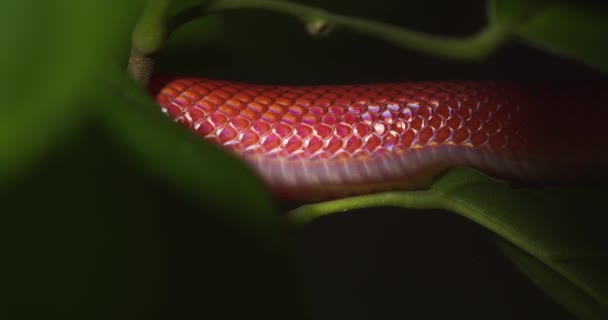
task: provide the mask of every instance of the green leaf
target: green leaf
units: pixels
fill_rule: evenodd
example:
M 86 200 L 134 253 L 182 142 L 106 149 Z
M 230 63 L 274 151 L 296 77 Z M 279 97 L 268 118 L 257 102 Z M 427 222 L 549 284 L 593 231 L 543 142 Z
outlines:
M 509 258 L 521 270 L 538 286 L 554 299 L 576 316 L 581 319 L 604 319 L 608 318 L 608 309 L 560 274 L 532 256 L 506 241 L 497 239 L 497 243 L 499 247 Z M 608 267 L 607 261 L 602 261 L 605 271 Z
M 210 194 L 196 198 L 152 175 L 125 151 L 119 140 L 104 127 L 104 122 L 91 119 L 79 131 L 54 149 L 42 164 L 1 193 L 2 213 L 0 217 L 0 249 L 2 261 L 0 272 L 3 296 L 0 302 L 0 313 L 4 319 L 240 319 L 249 317 L 271 319 L 298 319 L 302 312 L 291 259 L 282 242 L 270 243 L 262 236 L 244 232 L 219 216 L 222 212 Z M 93 101 L 92 106 L 107 107 L 102 99 Z M 225 203 L 225 208 L 237 202 Z
M 490 0 L 488 4 L 488 13 L 490 17 L 490 21 L 504 25 L 515 25 L 529 18 L 546 5 L 555 0 Z
M 499 23 L 506 24 L 521 41 L 550 53 L 575 60 L 607 73 L 608 71 L 608 41 L 606 41 L 606 33 L 608 29 L 608 6 L 588 1 L 561 1 L 539 0 L 533 1 L 519 0 L 515 1 L 507 0 L 496 0 L 491 3 L 491 14 Z
M 0 251 L 4 262 L 0 268 L 3 297 L 0 301 L 0 319 L 59 318 L 63 319 L 244 318 L 248 316 L 290 319 L 303 316 L 291 260 L 274 206 L 260 182 L 236 159 L 205 144 L 166 119 L 143 91 L 128 81 L 124 72 L 129 46 L 129 37 L 142 1 L 98 0 L 32 1 L 27 0 L 0 3 L 0 25 L 4 48 L 0 52 L 0 67 L 3 72 L 0 82 L 0 204 Z
M 459 214 L 481 225 L 514 245 L 569 282 L 569 286 L 559 285 L 560 290 L 566 287 L 572 287 L 584 294 L 586 299 L 608 311 L 608 253 L 608 238 L 605 234 L 605 229 L 608 224 L 608 213 L 603 202 L 608 194 L 607 189 L 579 188 L 516 189 L 500 181 L 489 178 L 476 171 L 466 168 L 454 168 L 441 177 L 427 191 L 405 192 L 391 192 L 348 198 L 303 206 L 289 213 L 289 218 L 295 225 L 302 225 L 317 217 L 330 213 L 353 209 L 380 206 L 397 206 L 407 208 L 445 209 Z M 575 292 L 570 294 L 579 295 Z
M 447 209 L 460 214 L 486 227 L 534 257 L 559 274 L 601 307 L 608 311 L 608 263 L 608 238 L 605 234 L 605 227 L 608 223 L 608 215 L 602 201 L 608 194 L 606 189 L 574 188 L 533 189 L 529 190 L 514 189 L 503 183 L 489 179 L 483 179 L 481 174 L 469 169 L 461 168 L 450 171 L 432 186 L 431 191 L 437 193 Z
M 150 319 L 162 310 L 167 293 L 168 244 L 164 233 L 166 217 L 161 214 L 169 207 L 153 192 L 164 191 L 167 198 L 173 197 L 170 191 L 146 177 L 117 152 L 117 148 L 89 120 L 84 127 L 62 143 L 58 143 L 39 166 L 30 171 L 0 193 L 2 212 L 0 219 L 0 249 L 4 263 L 0 268 L 0 280 L 3 284 L 2 292 L 6 294 L 0 302 L 0 312 L 5 319 L 35 319 L 43 317 L 57 319 Z
M 115 94 L 104 97 L 98 97 L 106 102 L 107 107 L 102 110 L 101 116 L 117 141 L 121 141 L 125 149 L 132 153 L 135 159 L 154 173 L 164 177 L 209 206 L 211 212 L 215 212 L 242 229 L 273 241 L 279 236 L 279 220 L 272 200 L 263 184 L 240 160 L 170 121 L 144 92 L 123 75 L 116 77 L 112 85 L 108 84 L 106 88 Z
M 526 251 L 537 257 L 560 260 L 576 258 L 585 258 L 608 257 L 608 244 L 600 224 L 590 222 L 608 222 L 608 218 L 601 214 L 602 208 L 600 200 L 608 194 L 604 189 L 532 189 L 528 190 L 514 189 L 505 183 L 489 178 L 476 171 L 466 168 L 457 168 L 448 172 L 431 187 L 431 191 L 437 194 L 442 200 L 444 207 L 464 215 L 505 237 Z
M 169 270 L 170 284 L 168 292 L 171 312 L 185 317 L 240 318 L 253 316 L 271 319 L 297 319 L 305 317 L 292 263 L 284 228 L 271 198 L 261 182 L 242 161 L 182 128 L 163 115 L 147 94 L 121 73 L 101 87 L 107 90 L 95 100 L 106 107 L 98 109 L 101 123 L 122 153 L 154 180 L 181 192 L 180 196 L 164 207 L 170 239 L 169 264 L 178 266 Z
M 0 34 L 3 44 L 0 54 L 0 69 L 2 73 L 0 80 L 0 172 L 0 183 L 4 183 L 8 177 L 14 176 L 55 145 L 56 140 L 67 135 L 82 119 L 89 110 L 88 104 L 82 101 L 87 92 L 95 89 L 97 75 L 105 70 L 109 63 L 117 64 L 116 57 L 121 40 L 118 33 L 128 24 L 129 14 L 137 5 L 137 1 L 125 3 L 117 0 L 107 1 L 102 0 L 86 1 L 71 0 L 61 1 L 44 1 L 27 0 L 23 1 L 3 1 L 0 5 Z

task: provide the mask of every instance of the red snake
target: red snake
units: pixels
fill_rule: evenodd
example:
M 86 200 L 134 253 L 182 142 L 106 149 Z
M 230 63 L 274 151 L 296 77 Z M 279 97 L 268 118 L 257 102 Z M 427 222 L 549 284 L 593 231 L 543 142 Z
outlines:
M 541 82 L 536 83 L 461 81 L 414 82 L 329 86 L 288 86 L 262 85 L 196 78 L 156 77 L 151 81 L 150 90 L 163 111 L 177 122 L 189 128 L 201 136 L 217 143 L 243 158 L 278 196 L 295 200 L 317 200 L 394 189 L 421 189 L 429 187 L 434 179 L 451 167 L 468 166 L 494 177 L 527 184 L 568 183 L 583 180 L 601 182 L 608 171 L 608 87 L 603 83 Z

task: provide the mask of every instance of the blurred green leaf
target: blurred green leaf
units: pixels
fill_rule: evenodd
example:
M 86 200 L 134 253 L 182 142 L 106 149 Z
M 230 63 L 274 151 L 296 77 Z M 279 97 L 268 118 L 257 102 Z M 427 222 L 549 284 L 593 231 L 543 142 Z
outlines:
M 274 206 L 258 179 L 237 160 L 204 143 L 170 123 L 140 88 L 127 79 L 125 73 L 130 37 L 142 1 L 105 0 L 27 1 L 0 3 L 0 24 L 4 47 L 0 52 L 0 99 L 0 176 L 1 186 L 0 249 L 2 253 L 0 319 L 60 318 L 64 319 L 239 318 L 255 316 L 283 319 L 304 316 L 290 255 Z
M 247 231 L 274 241 L 279 234 L 279 222 L 272 199 L 263 184 L 240 160 L 215 146 L 202 140 L 185 129 L 171 122 L 144 92 L 122 74 L 116 77 L 114 84 L 106 86 L 112 95 L 97 97 L 103 100 L 108 107 L 102 109 L 102 118 L 117 140 L 121 142 L 126 150 L 142 162 L 143 166 L 164 177 L 198 199 L 230 221 L 236 226 L 242 227 Z
M 2 211 L 0 218 L 0 251 L 4 262 L 0 268 L 3 298 L 0 302 L 0 313 L 3 319 L 35 319 L 39 318 L 66 319 L 149 319 L 164 311 L 168 292 L 168 249 L 164 211 L 170 209 L 160 196 L 171 197 L 171 192 L 150 180 L 125 159 L 92 121 L 86 121 L 85 129 L 77 131 L 62 143 L 57 143 L 41 164 L 4 189 L 0 196 Z
M 590 1 L 539 0 L 530 1 L 522 0 L 495 0 L 490 3 L 491 13 L 498 22 L 506 25 L 513 30 L 514 34 L 526 43 L 553 54 L 573 59 L 607 73 L 608 71 L 608 41 L 606 41 L 606 33 L 608 29 L 608 7 L 605 3 Z
M 546 5 L 556 0 L 489 0 L 488 7 L 488 13 L 491 21 L 504 25 L 515 25 L 529 18 L 536 13 Z
M 88 91 L 95 89 L 95 79 L 110 63 L 119 64 L 115 59 L 121 42 L 120 33 L 129 23 L 130 15 L 141 1 L 125 2 L 116 0 L 110 1 L 79 1 L 75 0 L 57 1 L 25 1 L 5 1 L 0 4 L 0 36 L 3 40 L 0 52 L 0 98 L 2 102 L 0 106 L 0 181 L 5 181 L 8 176 L 13 176 L 35 160 L 38 156 L 52 147 L 58 137 L 67 135 L 89 110 L 88 103 L 81 101 Z
M 192 197 L 141 168 L 139 159 L 130 157 L 113 133 L 109 134 L 101 122 L 89 121 L 82 129 L 48 155 L 43 164 L 0 194 L 3 207 L 0 219 L 0 250 L 4 262 L 0 268 L 3 298 L 0 302 L 0 315 L 5 319 L 35 319 L 40 318 L 65 319 L 241 319 L 247 317 L 275 319 L 297 319 L 304 316 L 293 266 L 284 241 L 271 244 L 262 236 L 245 232 L 219 216 L 234 203 L 226 203 L 221 209 L 213 199 Z M 105 108 L 104 100 L 98 100 L 95 105 Z
M 99 115 L 103 125 L 125 155 L 156 179 L 177 188 L 188 201 L 183 203 L 179 198 L 165 207 L 166 225 L 169 229 L 169 264 L 178 266 L 168 272 L 171 314 L 229 319 L 255 316 L 271 319 L 297 319 L 306 317 L 306 311 L 302 309 L 302 301 L 283 226 L 270 196 L 260 181 L 240 160 L 211 144 L 206 143 L 185 129 L 173 123 L 164 115 L 147 95 L 123 74 L 119 74 L 106 85 L 106 94 L 98 97 L 97 101 L 105 106 Z

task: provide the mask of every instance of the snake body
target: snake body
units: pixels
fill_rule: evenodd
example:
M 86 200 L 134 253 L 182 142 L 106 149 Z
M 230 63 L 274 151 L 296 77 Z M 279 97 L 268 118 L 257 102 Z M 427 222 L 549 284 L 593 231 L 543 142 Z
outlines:
M 599 180 L 608 170 L 608 91 L 604 84 L 559 82 L 539 83 L 464 81 L 412 82 L 330 86 L 284 86 L 251 84 L 199 78 L 157 77 L 151 83 L 150 90 L 163 111 L 177 122 L 243 158 L 279 197 L 297 200 L 317 200 L 394 189 L 426 189 L 441 173 L 454 166 L 468 166 L 500 179 L 530 184 Z

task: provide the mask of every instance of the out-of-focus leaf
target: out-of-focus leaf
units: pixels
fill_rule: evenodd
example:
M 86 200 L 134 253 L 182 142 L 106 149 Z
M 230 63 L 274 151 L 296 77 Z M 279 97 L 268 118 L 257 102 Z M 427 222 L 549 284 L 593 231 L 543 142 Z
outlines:
M 2 182 L 0 236 L 2 298 L 0 302 L 0 319 L 60 318 L 65 319 L 243 318 L 252 316 L 279 319 L 291 319 L 303 316 L 292 265 L 273 205 L 258 180 L 238 161 L 201 142 L 164 119 L 143 91 L 124 79 L 130 33 L 143 1 L 96 0 L 34 1 L 26 0 L 0 3 L 0 25 L 4 48 L 0 52 L 0 178 Z
M 512 25 L 520 23 L 529 18 L 544 6 L 554 1 L 554 0 L 499 0 L 490 0 L 488 4 L 490 19 L 502 25 Z
M 531 45 L 557 55 L 573 59 L 607 73 L 608 71 L 608 41 L 606 41 L 606 33 L 608 29 L 608 5 L 597 1 L 585 1 L 541 0 L 530 1 L 522 0 L 513 1 L 509 0 L 494 0 L 491 4 L 492 12 L 496 19 L 511 29 L 518 38 Z
M 576 316 L 581 319 L 604 319 L 608 318 L 608 309 L 596 300 L 592 298 L 585 292 L 557 272 L 525 252 L 510 243 L 503 240 L 497 239 L 497 243 L 501 249 L 515 264 L 520 269 L 537 285 L 549 295 Z M 604 267 L 608 269 L 608 265 L 604 262 Z
M 115 87 L 107 86 L 108 90 L 114 93 L 105 99 L 107 108 L 103 108 L 102 116 L 115 138 L 145 166 L 179 186 L 210 208 L 210 212 L 215 212 L 244 229 L 275 241 L 279 231 L 279 222 L 274 205 L 265 187 L 255 175 L 239 160 L 175 124 L 162 114 L 160 110 L 144 92 L 128 79 L 117 77 Z
M 67 0 L 63 1 L 43 1 L 25 0 L 21 1 L 3 1 L 0 5 L 0 35 L 2 42 L 0 53 L 0 102 L 0 182 L 17 173 L 44 151 L 52 148 L 55 139 L 68 133 L 89 109 L 87 103 L 79 103 L 86 93 L 95 88 L 97 77 L 117 54 L 117 47 L 121 42 L 121 33 L 129 23 L 130 15 L 141 1 L 96 0 L 90 1 Z
M 153 319 L 163 311 L 168 292 L 168 246 L 165 231 L 163 208 L 169 209 L 156 192 L 170 192 L 149 180 L 118 152 L 116 147 L 101 135 L 99 128 L 91 128 L 92 121 L 87 121 L 86 130 L 80 130 L 62 143 L 57 143 L 43 163 L 22 176 L 0 193 L 2 212 L 0 216 L 0 250 L 3 263 L 0 267 L 0 278 L 2 283 L 0 308 L 3 319 Z
M 239 160 L 171 122 L 142 90 L 121 73 L 107 87 L 109 94 L 98 98 L 105 106 L 99 115 L 113 140 L 132 161 L 167 185 L 177 187 L 189 202 L 184 204 L 179 198 L 165 209 L 170 238 L 169 265 L 177 267 L 169 269 L 169 304 L 173 314 L 217 318 L 263 317 L 270 319 L 297 319 L 306 317 L 306 311 L 302 309 L 302 302 L 283 227 L 272 200 L 259 179 Z
M 1 193 L 2 213 L 0 217 L 1 287 L 0 313 L 4 319 L 240 319 L 248 317 L 274 319 L 298 319 L 302 312 L 292 264 L 282 242 L 274 242 L 272 247 L 262 236 L 248 234 L 218 216 L 221 212 L 216 201 L 206 198 L 200 199 L 184 193 L 142 168 L 139 161 L 130 157 L 113 133 L 109 135 L 102 122 L 88 121 L 84 128 L 47 156 L 44 163 Z M 107 107 L 102 99 L 92 104 Z M 115 108 L 126 107 L 122 103 Z

